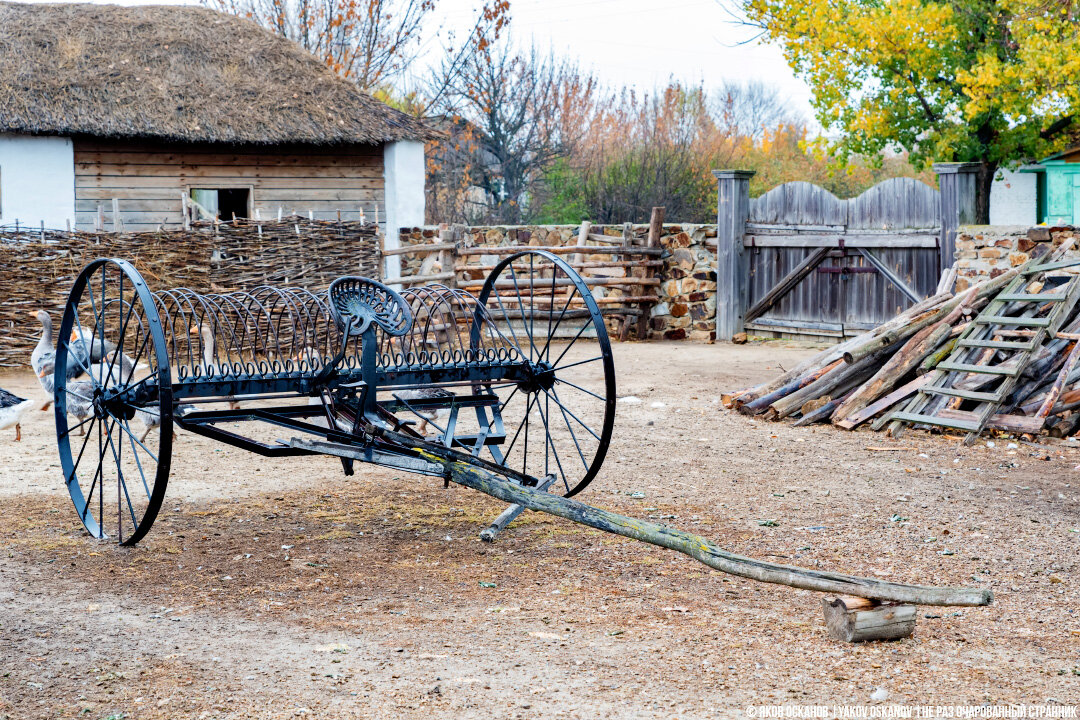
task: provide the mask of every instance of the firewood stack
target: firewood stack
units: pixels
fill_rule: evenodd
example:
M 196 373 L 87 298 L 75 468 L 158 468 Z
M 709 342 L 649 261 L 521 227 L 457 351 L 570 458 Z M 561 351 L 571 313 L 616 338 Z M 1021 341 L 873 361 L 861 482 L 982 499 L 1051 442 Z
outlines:
M 877 328 L 829 348 L 768 382 L 723 396 L 724 406 L 774 421 L 793 417 L 797 426 L 826 421 L 849 431 L 866 423 L 895 437 L 907 427 L 966 431 L 968 443 L 986 429 L 1059 437 L 1074 435 L 1080 427 L 1080 258 L 1069 242 L 1050 254 L 1045 253 L 992 279 L 956 294 L 945 292 L 926 299 Z

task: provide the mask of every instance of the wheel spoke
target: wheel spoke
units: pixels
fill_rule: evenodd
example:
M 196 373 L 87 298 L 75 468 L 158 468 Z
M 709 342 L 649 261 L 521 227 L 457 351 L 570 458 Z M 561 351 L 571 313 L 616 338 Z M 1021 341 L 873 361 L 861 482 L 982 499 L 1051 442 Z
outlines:
M 539 360 L 543 360 L 548 356 L 547 354 L 553 334 L 552 322 L 553 310 L 555 299 L 555 294 L 556 282 L 558 275 L 556 268 L 552 269 L 552 280 L 551 289 L 549 295 L 551 301 L 548 313 L 548 323 L 547 338 L 545 342 L 544 347 L 541 351 Z M 569 294 L 572 298 L 573 291 Z M 568 298 L 567 307 L 570 302 Z M 565 314 L 565 306 L 564 308 L 563 315 Z
M 517 297 L 518 306 L 522 316 L 522 325 L 529 339 L 532 352 L 533 353 L 529 356 L 530 360 L 535 359 L 537 351 L 529 325 L 526 325 L 525 312 L 520 288 L 517 280 L 517 276 L 512 264 L 509 267 L 512 280 L 514 284 Z
M 153 454 L 144 444 L 135 437 L 126 423 L 121 424 L 121 428 L 130 436 L 131 440 L 144 450 L 155 463 L 159 463 L 158 457 Z
M 495 290 L 495 297 L 506 321 L 509 330 L 511 334 L 511 341 L 522 357 L 527 357 L 521 347 L 518 339 L 511 319 L 502 301 L 501 295 Z
M 110 382 L 113 378 L 112 373 L 117 361 L 123 357 L 124 340 L 128 324 L 135 307 L 135 303 L 133 302 L 128 305 L 128 311 L 122 323 L 116 350 L 113 355 L 109 364 L 108 373 L 108 379 Z M 123 273 L 120 276 L 120 292 L 121 314 L 123 311 L 124 302 L 123 297 Z M 122 377 L 124 373 L 123 368 L 123 363 L 121 360 L 121 368 L 118 381 L 121 385 L 131 379 Z M 102 338 L 101 345 L 101 350 L 104 354 L 104 338 Z M 130 372 L 134 374 L 134 367 Z
M 62 389 L 66 395 L 70 395 L 85 401 L 92 403 L 94 398 L 88 397 L 72 390 L 66 386 Z
M 560 405 L 560 411 L 567 428 L 571 435 L 573 441 L 584 467 L 588 471 L 589 467 L 575 433 L 574 432 L 564 409 Z
M 506 399 L 506 400 L 501 403 L 499 407 L 499 411 L 501 412 L 516 394 L 520 388 L 520 386 L 515 384 L 514 390 L 511 393 Z
M 80 367 L 82 372 L 88 375 L 96 387 L 102 387 L 94 376 L 91 368 L 88 355 L 85 362 L 76 354 L 72 352 L 70 342 L 66 340 L 61 340 L 68 350 L 68 357 L 73 358 Z M 80 339 L 79 343 L 82 347 L 86 347 L 86 344 Z M 65 379 L 70 376 L 65 370 Z M 55 366 L 54 373 L 55 375 Z
M 103 443 L 102 434 L 102 430 L 106 422 L 103 418 L 98 427 L 99 458 L 96 472 L 96 476 L 99 481 L 98 493 L 99 503 L 99 512 L 97 517 L 100 531 L 104 536 L 104 495 L 105 491 L 104 464 L 105 447 Z
M 566 354 L 581 336 L 585 330 L 593 324 L 591 319 L 584 324 L 566 346 L 552 365 L 556 366 L 558 363 Z
M 91 430 L 85 432 L 85 434 L 82 446 L 75 462 L 72 467 L 71 476 L 67 481 L 69 483 L 75 480 L 78 468 L 86 448 L 91 437 L 93 437 L 93 427 Z M 97 420 L 97 418 L 92 416 L 87 420 L 92 422 Z
M 597 440 L 601 440 L 600 436 L 598 435 L 586 424 L 571 411 L 562 404 L 559 400 L 557 394 L 555 394 L 553 388 L 550 392 L 545 389 L 545 393 L 551 394 L 555 402 L 568 414 L 575 420 L 588 432 Z
M 150 374 L 146 377 L 140 380 L 125 389 L 129 392 L 141 386 L 159 375 L 159 371 L 155 371 Z
M 569 381 L 563 379 L 557 378 L 556 382 L 567 385 L 587 394 L 606 403 L 607 399 L 600 395 Z
M 91 417 L 88 417 L 75 425 L 70 427 L 62 433 L 60 434 L 60 438 L 62 438 L 70 436 L 72 430 L 76 429 L 95 419 L 92 415 Z
M 527 475 L 527 469 L 529 438 L 529 430 L 531 411 L 531 402 L 525 416 L 525 427 L 524 446 L 522 464 L 522 475 Z
M 559 319 L 555 324 L 553 328 L 549 331 L 549 335 L 545 344 L 545 349 L 546 357 L 550 357 L 550 344 L 564 317 L 574 296 L 579 293 L 575 284 L 568 296 L 566 303 L 560 313 Z M 579 329 L 578 337 L 584 329 L 591 323 L 586 323 L 580 331 Z M 573 345 L 573 341 L 569 344 Z
M 132 533 L 138 528 L 138 521 L 135 516 L 132 503 L 126 485 L 123 474 L 121 459 L 121 454 L 114 445 L 110 429 L 107 442 L 117 466 L 118 482 L 118 541 L 122 542 L 123 537 L 122 532 L 122 505 L 125 498 L 133 524 Z M 114 417 L 113 428 L 119 423 L 119 419 Z M 123 495 L 119 494 L 121 490 Z
M 554 366 L 553 369 L 559 370 L 563 370 L 580 365 L 598 361 L 598 360 L 602 360 L 605 358 L 602 356 L 598 356 L 589 359 L 580 361 L 565 365 L 561 366 Z
M 503 455 L 508 458 L 519 435 L 524 426 L 524 423 L 519 426 L 509 446 Z M 531 411 L 533 402 L 536 396 L 535 396 L 529 400 L 526 412 L 526 419 Z
M 128 425 L 126 420 L 120 419 L 120 427 L 127 433 L 132 452 L 133 457 L 140 474 L 143 485 L 149 500 L 151 496 L 151 492 L 148 486 L 144 470 L 138 456 L 135 443 L 135 438 Z M 144 450 L 146 450 L 144 445 Z
M 541 414 L 544 419 L 545 428 L 547 431 L 547 442 L 550 446 L 566 490 L 569 492 L 570 488 L 567 476 L 561 464 L 561 461 L 555 446 L 554 438 L 551 435 L 551 429 L 547 418 L 550 416 L 550 406 L 548 406 L 548 412 L 545 416 L 544 410 L 540 410 Z M 545 473 L 547 474 L 547 469 L 545 466 Z

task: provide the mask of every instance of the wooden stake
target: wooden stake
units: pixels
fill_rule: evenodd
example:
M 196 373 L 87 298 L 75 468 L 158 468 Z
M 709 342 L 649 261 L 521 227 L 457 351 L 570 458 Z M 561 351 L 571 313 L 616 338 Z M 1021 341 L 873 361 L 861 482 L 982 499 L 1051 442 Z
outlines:
M 652 248 L 659 248 L 662 234 L 665 215 L 665 207 L 657 206 L 652 209 L 646 246 Z M 650 319 L 649 306 L 643 304 L 639 306 L 641 311 L 636 328 L 636 336 L 638 340 L 646 340 L 649 334 L 649 323 Z

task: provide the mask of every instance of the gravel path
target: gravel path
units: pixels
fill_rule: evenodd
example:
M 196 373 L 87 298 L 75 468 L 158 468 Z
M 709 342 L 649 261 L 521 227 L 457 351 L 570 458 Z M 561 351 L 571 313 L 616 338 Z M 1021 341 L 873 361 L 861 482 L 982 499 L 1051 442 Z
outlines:
M 772 341 L 761 345 L 623 344 L 615 348 L 620 395 L 639 399 L 620 402 L 614 442 L 605 469 L 580 500 L 699 532 L 733 551 L 769 560 L 913 582 L 991 587 L 994 605 L 969 609 L 921 608 L 915 636 L 899 642 L 843 646 L 825 636 L 818 594 L 727 577 L 678 554 L 589 531 L 557 519 L 527 514 L 493 545 L 480 544 L 475 534 L 500 508 L 491 499 L 434 481 L 366 467 L 346 481 L 332 459 L 267 460 L 181 434 L 165 511 L 146 540 L 134 550 L 99 544 L 84 536 L 62 487 L 49 412 L 37 413 L 23 427 L 24 442 L 0 438 L 0 538 L 0 718 L 276 718 L 280 717 L 647 718 L 743 717 L 748 704 L 865 704 L 882 687 L 890 704 L 1080 703 L 1080 472 L 1080 452 L 1061 445 L 1037 447 L 1000 440 L 963 449 L 956 441 L 913 432 L 896 443 L 876 434 L 765 423 L 720 409 L 719 393 L 761 381 L 807 356 L 809 349 Z M 0 386 L 19 393 L 35 390 L 32 374 L 0 376 Z

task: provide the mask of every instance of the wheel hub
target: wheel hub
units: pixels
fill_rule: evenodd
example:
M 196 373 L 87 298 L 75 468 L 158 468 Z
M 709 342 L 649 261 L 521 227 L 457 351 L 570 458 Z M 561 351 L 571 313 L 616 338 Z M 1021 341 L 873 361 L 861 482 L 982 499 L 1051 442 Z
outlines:
M 524 392 L 529 393 L 536 393 L 542 390 L 549 390 L 554 386 L 556 379 L 554 368 L 548 363 L 543 361 L 535 364 L 530 364 L 527 371 L 528 374 L 526 378 L 518 383 L 518 387 Z

